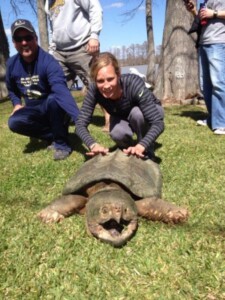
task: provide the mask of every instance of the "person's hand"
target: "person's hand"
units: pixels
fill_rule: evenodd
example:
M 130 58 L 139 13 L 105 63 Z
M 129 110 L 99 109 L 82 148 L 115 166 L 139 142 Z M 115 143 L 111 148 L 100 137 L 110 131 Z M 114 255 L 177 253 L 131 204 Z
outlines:
M 197 15 L 197 9 L 195 3 L 191 0 L 183 0 L 186 8 L 188 11 L 195 15 Z
M 104 147 L 97 143 L 95 143 L 95 145 L 94 143 L 92 147 L 91 145 L 91 148 L 89 152 L 86 152 L 87 157 L 88 156 L 92 156 L 92 157 L 96 155 L 101 154 L 106 155 L 109 151 L 109 149 Z
M 18 110 L 24 107 L 24 105 L 18 104 L 16 105 L 15 105 L 13 110 L 11 114 L 12 115 Z
M 137 146 L 128 147 L 127 149 L 123 149 L 123 152 L 128 155 L 134 155 L 138 157 L 139 158 L 144 158 L 145 156 L 144 151 L 145 153 L 145 147 L 139 144 L 135 145 Z
M 204 19 L 208 19 L 213 18 L 214 14 L 214 10 L 206 8 L 204 8 L 200 10 L 199 15 L 199 16 L 201 20 Z
M 91 38 L 88 43 L 87 46 L 86 50 L 87 50 L 88 53 L 93 55 L 94 54 L 98 53 L 99 51 L 99 41 L 96 39 Z

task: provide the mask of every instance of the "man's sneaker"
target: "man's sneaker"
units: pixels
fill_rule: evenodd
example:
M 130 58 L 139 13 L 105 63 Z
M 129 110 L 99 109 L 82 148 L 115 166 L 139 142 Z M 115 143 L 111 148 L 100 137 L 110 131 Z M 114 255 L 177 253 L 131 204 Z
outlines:
M 55 150 L 54 142 L 50 143 L 49 143 L 47 147 L 47 150 L 50 151 Z
M 203 126 L 207 126 L 207 120 L 206 119 L 204 120 L 197 120 L 196 125 Z
M 63 160 L 67 158 L 70 154 L 70 152 L 65 150 L 56 149 L 54 153 L 54 160 Z
M 224 135 L 225 133 L 225 128 L 218 128 L 214 130 L 214 134 L 220 135 Z

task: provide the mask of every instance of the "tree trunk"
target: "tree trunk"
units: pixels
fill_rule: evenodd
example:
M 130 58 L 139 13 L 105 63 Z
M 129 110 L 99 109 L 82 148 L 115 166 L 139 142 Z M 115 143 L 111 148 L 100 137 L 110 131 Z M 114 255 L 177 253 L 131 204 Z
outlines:
M 161 53 L 160 63 L 154 92 L 159 99 L 161 99 L 162 103 L 185 103 L 185 99 L 193 98 L 197 95 L 199 95 L 198 72 L 197 52 L 195 46 L 195 38 L 187 34 L 193 20 L 193 17 L 185 8 L 182 0 L 167 0 L 166 9 L 166 16 Z
M 48 51 L 49 42 L 48 35 L 47 18 L 47 16 L 44 9 L 45 1 L 43 0 L 39 0 L 37 1 L 38 19 L 39 30 L 40 42 L 40 46 L 46 51 Z
M 6 67 L 6 60 L 8 59 L 9 55 L 9 46 L 8 41 L 6 36 L 2 19 L 1 10 L 0 11 L 0 101 L 8 96 L 8 91 L 6 87 L 5 81 Z
M 147 82 L 149 82 L 154 88 L 155 82 L 155 54 L 154 39 L 153 34 L 152 15 L 152 0 L 146 0 L 146 22 L 147 32 L 148 48 L 147 63 L 148 61 L 147 72 Z

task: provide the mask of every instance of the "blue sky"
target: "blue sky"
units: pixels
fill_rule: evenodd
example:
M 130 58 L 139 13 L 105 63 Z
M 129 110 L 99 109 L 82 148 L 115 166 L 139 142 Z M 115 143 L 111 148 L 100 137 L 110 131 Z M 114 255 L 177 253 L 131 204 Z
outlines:
M 103 10 L 103 28 L 100 35 L 101 51 L 107 51 L 113 47 L 128 46 L 136 43 L 141 44 L 147 40 L 145 18 L 145 8 L 144 6 L 140 8 L 132 19 L 125 22 L 125 18 L 122 14 L 135 7 L 135 3 L 139 3 L 139 0 L 124 0 L 120 1 L 112 0 L 100 0 Z M 29 19 L 37 30 L 38 24 L 36 17 L 30 9 L 30 8 L 22 5 L 21 12 L 17 17 L 13 12 L 9 0 L 1 0 L 1 9 L 4 26 L 10 43 L 10 56 L 16 53 L 11 42 L 11 38 L 10 27 L 13 21 L 18 18 L 22 18 Z M 153 28 L 154 32 L 155 46 L 160 45 L 162 41 L 163 28 L 164 24 L 165 10 L 166 0 L 155 1 L 153 0 Z

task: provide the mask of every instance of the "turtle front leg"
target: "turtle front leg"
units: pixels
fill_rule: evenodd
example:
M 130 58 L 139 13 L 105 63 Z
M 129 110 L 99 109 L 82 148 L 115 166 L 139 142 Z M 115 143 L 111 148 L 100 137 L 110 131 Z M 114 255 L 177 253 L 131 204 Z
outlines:
M 187 209 L 180 207 L 159 198 L 153 197 L 151 198 L 146 198 L 139 200 L 135 201 L 139 215 L 145 218 L 149 219 L 153 221 L 161 221 L 165 223 L 170 223 L 174 224 L 181 223 L 185 222 L 188 218 L 189 214 L 187 210 Z
M 79 195 L 74 195 L 70 194 L 72 195 L 64 195 L 55 199 L 45 208 L 39 212 L 37 216 L 41 219 L 42 222 L 47 223 L 54 223 L 62 221 L 65 217 L 69 217 L 73 214 L 78 213 L 82 214 L 84 210 L 85 206 L 87 202 L 87 198 L 84 197 Z

